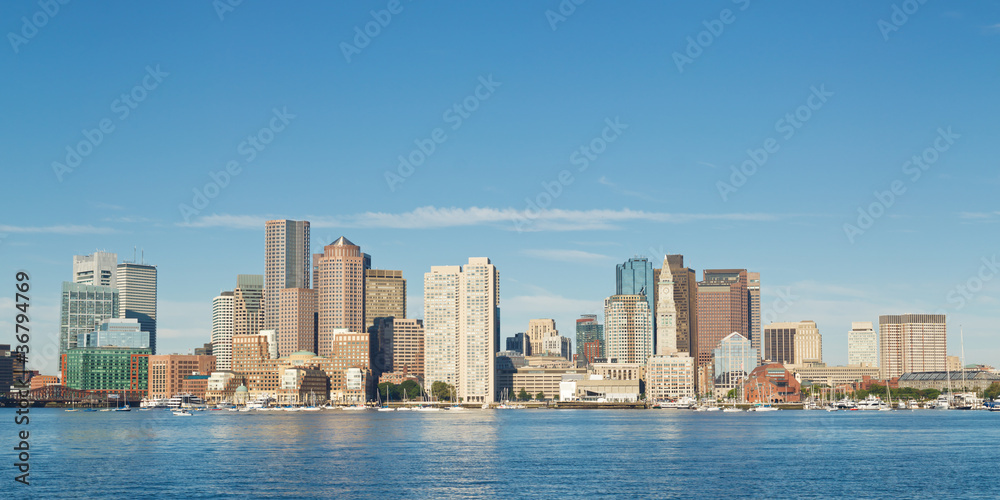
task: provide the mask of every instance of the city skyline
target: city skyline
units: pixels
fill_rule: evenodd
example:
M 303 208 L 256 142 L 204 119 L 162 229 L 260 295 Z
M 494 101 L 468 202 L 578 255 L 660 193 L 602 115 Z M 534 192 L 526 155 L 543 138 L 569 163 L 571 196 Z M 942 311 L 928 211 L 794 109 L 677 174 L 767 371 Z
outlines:
M 547 317 L 569 326 L 582 314 L 602 314 L 604 298 L 614 293 L 611 267 L 635 255 L 683 254 L 692 270 L 743 268 L 761 273 L 761 322 L 814 320 L 824 334 L 824 358 L 845 365 L 850 324 L 888 314 L 947 314 L 951 333 L 963 325 L 969 361 L 999 364 L 997 231 L 994 102 L 989 99 L 998 77 L 982 70 L 981 54 L 998 43 L 993 6 L 928 4 L 887 38 L 877 23 L 892 15 L 889 5 L 804 5 L 794 14 L 772 4 L 732 5 L 737 20 L 680 70 L 675 60 L 724 6 L 647 4 L 648 16 L 589 3 L 553 27 L 542 5 L 460 5 L 446 12 L 409 3 L 384 32 L 348 61 L 341 49 L 384 3 L 320 5 L 309 11 L 242 6 L 221 19 L 204 5 L 138 5 L 120 13 L 101 5 L 65 9 L 29 41 L 0 54 L 0 61 L 22 80 L 7 102 L 12 115 L 32 118 L 0 124 L 5 155 L 0 161 L 13 192 L 0 203 L 9 216 L 0 221 L 0 273 L 8 277 L 21 268 L 33 274 L 33 325 L 46 336 L 56 336 L 61 282 L 72 280 L 66 259 L 103 249 L 123 255 L 138 246 L 158 268 L 157 351 L 185 353 L 210 337 L 211 299 L 232 287 L 236 274 L 264 274 L 263 221 L 283 218 L 312 221 L 311 254 L 344 234 L 373 256 L 372 268 L 399 270 L 412 281 L 432 267 L 487 254 L 501 270 L 504 299 L 501 337 L 510 337 L 531 319 Z M 0 5 L 10 32 L 39 9 L 31 2 Z M 100 141 L 68 171 L 52 169 L 97 129 Z M 133 18 L 192 20 L 187 39 L 175 44 L 171 25 L 139 22 Z M 423 298 L 414 284 L 406 296 L 409 315 L 418 317 Z M 294 35 L 276 40 L 255 36 L 263 31 L 294 26 Z M 799 42 L 816 37 L 844 39 L 834 47 Z M 41 354 L 38 368 L 53 374 L 56 363 Z M 454 44 L 473 32 L 487 43 Z M 119 99 L 132 93 L 144 98 L 129 108 Z M 959 337 L 950 334 L 948 353 L 959 354 Z M 115 130 L 100 133 L 103 119 Z

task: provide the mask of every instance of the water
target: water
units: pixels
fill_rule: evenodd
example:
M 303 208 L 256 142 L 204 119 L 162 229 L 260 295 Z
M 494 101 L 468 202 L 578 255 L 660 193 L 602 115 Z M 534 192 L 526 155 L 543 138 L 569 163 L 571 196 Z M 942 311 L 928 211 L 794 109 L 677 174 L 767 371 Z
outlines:
M 702 413 L 674 410 L 539 410 L 442 412 L 197 412 L 193 417 L 176 417 L 164 410 L 122 413 L 31 409 L 31 487 L 12 482 L 14 469 L 6 464 L 2 498 L 28 494 L 28 498 L 149 497 L 204 498 L 282 497 L 287 498 L 614 498 L 706 497 L 715 498 L 930 497 L 996 498 L 1000 413 L 959 411 L 850 412 L 784 411 L 765 413 Z M 1 427 L 5 444 L 14 439 L 13 410 L 4 409 Z

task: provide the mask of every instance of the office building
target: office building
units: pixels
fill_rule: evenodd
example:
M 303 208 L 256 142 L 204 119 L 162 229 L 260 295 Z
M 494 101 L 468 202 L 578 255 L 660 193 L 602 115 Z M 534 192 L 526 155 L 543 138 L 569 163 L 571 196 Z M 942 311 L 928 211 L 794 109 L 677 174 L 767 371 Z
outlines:
M 265 222 L 265 263 L 264 286 L 264 329 L 277 329 L 279 292 L 283 288 L 310 288 L 311 269 L 310 262 L 310 223 L 306 221 L 282 220 L 271 220 Z
M 822 362 L 822 338 L 815 323 L 811 321 L 802 321 L 798 322 L 778 322 L 767 325 L 763 328 L 762 339 L 762 346 L 764 350 L 762 358 L 769 362 L 798 367 Z
M 711 362 L 713 350 L 723 338 L 736 331 L 753 342 L 750 334 L 748 278 L 746 269 L 716 269 L 703 271 L 703 280 L 698 283 L 697 302 L 698 319 L 697 342 L 695 351 L 698 364 L 702 365 Z
M 544 338 L 542 342 L 542 355 L 547 356 L 557 356 L 568 360 L 572 360 L 571 340 L 567 337 L 555 335 Z
M 794 342 L 794 366 L 805 366 L 822 363 L 822 338 L 814 321 L 800 321 L 797 327 Z
M 303 288 L 286 288 L 279 291 L 277 341 L 277 353 L 278 357 L 284 357 L 300 351 L 317 352 L 318 314 L 317 293 L 315 289 Z
M 119 318 L 132 318 L 138 320 L 142 331 L 149 332 L 149 347 L 152 353 L 156 354 L 157 324 L 157 266 L 141 263 L 125 262 L 117 265 L 116 272 L 116 287 L 119 293 Z
M 740 387 L 751 371 L 758 366 L 758 355 L 750 340 L 738 333 L 735 332 L 724 338 L 714 350 L 713 358 L 714 378 L 713 385 L 716 397 L 727 397 L 730 390 Z
M 879 348 L 877 335 L 873 328 L 873 322 L 852 322 L 852 328 L 848 333 L 848 366 L 863 366 L 878 367 Z
M 499 349 L 499 310 L 500 300 L 498 271 L 488 258 L 470 258 L 466 266 L 433 266 L 424 280 L 425 387 L 431 388 L 434 382 L 441 381 L 456 387 L 457 396 L 468 402 L 492 402 L 496 400 L 495 356 Z
M 142 331 L 140 323 L 136 318 L 110 318 L 102 321 L 92 332 L 78 334 L 77 347 L 104 347 L 111 346 L 150 349 L 151 337 L 150 332 Z
M 749 323 L 748 332 L 749 336 L 747 338 L 751 340 L 752 346 L 760 356 L 761 350 L 760 342 L 762 337 L 762 327 L 760 289 L 760 272 L 747 272 L 747 278 L 748 282 L 747 286 L 748 292 L 748 317 Z
M 879 369 L 872 365 L 865 363 L 859 365 L 845 366 L 825 366 L 824 364 L 796 367 L 792 369 L 802 382 L 808 382 L 828 387 L 838 387 L 862 381 L 866 378 L 875 379 L 879 378 Z
M 675 352 L 668 355 L 654 355 L 649 358 L 645 367 L 646 387 L 647 398 L 653 401 L 666 401 L 684 397 L 695 397 L 695 380 L 694 359 L 686 353 Z
M 424 361 L 425 337 L 423 321 L 418 319 L 391 318 L 392 329 L 391 370 L 395 372 L 401 372 L 418 377 L 422 379 L 424 375 Z
M 194 349 L 194 354 L 204 356 L 212 356 L 213 354 L 212 344 L 210 343 L 204 343 L 202 347 Z
M 264 282 L 264 275 L 239 274 L 237 278 L 237 284 L 233 292 L 233 335 L 250 335 L 259 333 L 264 327 L 264 302 L 263 298 Z
M 23 376 L 22 372 L 15 374 L 15 357 L 16 353 L 11 351 L 10 345 L 6 344 L 0 345 L 0 392 L 5 393 L 9 391 L 14 383 L 15 377 L 20 381 Z
M 402 271 L 394 270 L 365 269 L 365 303 L 364 307 L 365 313 L 365 329 L 372 327 L 375 323 L 375 318 L 406 318 L 406 281 L 402 276 Z
M 683 255 L 667 255 L 667 260 L 674 284 L 674 301 L 677 317 L 676 321 L 677 337 L 677 349 L 682 352 L 692 353 L 692 349 L 696 345 L 698 325 L 697 312 L 698 285 L 695 270 L 684 266 Z M 663 270 L 654 270 L 654 276 L 659 283 L 658 274 Z
M 60 323 L 60 354 L 65 354 L 71 349 L 77 347 L 79 335 L 92 332 L 104 320 L 118 317 L 119 303 L 119 297 L 118 290 L 108 286 L 93 285 L 63 282 L 62 287 Z
M 185 378 L 195 374 L 202 375 L 207 378 L 216 369 L 214 356 L 206 356 L 170 354 L 168 355 L 150 355 L 148 362 L 149 366 L 148 385 L 150 398 L 170 398 L 183 392 L 188 392 L 183 390 Z
M 656 345 L 655 352 L 660 355 L 668 356 L 677 352 L 677 311 L 674 299 L 675 285 L 668 260 L 665 256 L 662 269 L 657 274 L 655 312 L 656 318 L 655 339 Z
M 326 356 L 331 353 L 334 330 L 345 329 L 354 332 L 365 332 L 365 270 L 370 267 L 370 257 L 361 252 L 361 248 L 342 236 L 329 245 L 324 246 L 324 253 L 318 264 L 317 306 L 318 310 L 318 338 L 317 355 Z
M 137 401 L 146 396 L 148 388 L 148 360 L 151 350 L 119 347 L 83 347 L 69 349 L 65 357 L 65 374 L 63 379 L 67 388 L 92 391 L 102 394 L 115 394 L 127 401 Z
M 231 370 L 232 356 L 232 343 L 234 322 L 233 317 L 234 291 L 224 291 L 214 298 L 212 304 L 212 329 L 211 338 L 213 354 L 216 358 L 216 365 L 218 370 Z
M 117 286 L 117 253 L 102 252 L 98 251 L 90 255 L 73 257 L 73 283 L 100 286 L 105 286 L 113 288 Z
M 605 299 L 605 333 L 606 351 L 608 357 L 617 359 L 622 362 L 644 364 L 653 353 L 653 322 L 652 313 L 646 295 L 615 295 Z
M 904 373 L 946 371 L 946 348 L 947 332 L 945 315 L 929 314 L 905 314 L 903 315 L 883 315 L 879 317 L 879 341 L 881 378 L 886 379 L 900 376 Z
M 646 257 L 634 257 L 629 259 L 624 263 L 616 266 L 616 295 L 641 295 L 646 299 L 648 308 L 653 318 L 652 324 L 654 344 L 656 331 L 655 316 L 656 308 L 655 295 L 657 291 L 657 284 L 652 263 Z
M 588 362 L 593 362 L 593 358 L 605 356 L 604 349 L 604 327 L 600 323 L 596 314 L 585 314 L 576 320 L 576 342 L 578 359 L 587 359 Z M 593 347 L 596 342 L 596 349 Z
M 517 332 L 514 337 L 508 337 L 506 340 L 506 351 L 515 352 L 523 355 L 525 350 L 525 346 L 526 334 L 523 332 Z
M 545 355 L 545 350 L 543 346 L 544 340 L 550 337 L 558 335 L 554 319 L 545 318 L 545 319 L 530 319 L 528 329 L 525 333 L 526 337 L 525 356 L 538 356 Z

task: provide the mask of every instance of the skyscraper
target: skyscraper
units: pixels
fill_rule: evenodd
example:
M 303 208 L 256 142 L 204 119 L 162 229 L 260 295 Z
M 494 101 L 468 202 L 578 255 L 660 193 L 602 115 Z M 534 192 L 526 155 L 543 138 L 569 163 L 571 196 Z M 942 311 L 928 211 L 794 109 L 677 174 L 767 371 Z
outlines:
M 506 340 L 506 351 L 515 352 L 524 355 L 526 336 L 524 332 L 517 332 L 514 337 L 508 337 Z
M 652 263 L 646 257 L 634 257 L 629 259 L 624 263 L 616 266 L 616 295 L 641 295 L 646 298 L 648 309 L 655 317 L 656 306 L 655 297 L 657 290 L 657 282 L 655 277 Z M 653 320 L 653 337 L 654 343 L 656 338 L 656 324 Z
M 60 354 L 66 354 L 69 350 L 77 347 L 79 335 L 93 332 L 103 320 L 118 317 L 119 303 L 119 295 L 118 290 L 109 286 L 93 285 L 63 282 L 62 287 L 60 323 Z
M 73 283 L 114 287 L 117 285 L 117 254 L 113 253 L 96 251 L 94 254 L 83 256 L 73 256 Z
M 213 354 L 216 358 L 216 369 L 221 370 L 232 370 L 232 342 L 234 327 L 233 311 L 234 299 L 234 291 L 224 291 L 212 300 L 212 329 L 211 338 Z
M 264 327 L 263 293 L 264 285 L 264 275 L 239 274 L 237 278 L 237 285 L 233 292 L 233 335 L 245 335 L 258 334 Z
M 541 319 L 530 319 L 528 329 L 525 333 L 525 350 L 524 354 L 527 356 L 541 356 L 545 355 L 544 341 L 549 337 L 559 335 L 554 319 L 546 318 Z
M 425 340 L 425 387 L 429 388 L 437 381 L 455 385 L 457 396 L 468 402 L 493 402 L 496 396 L 495 356 L 499 346 L 499 272 L 488 258 L 470 258 L 466 266 L 434 266 L 425 276 L 424 320 Z
M 682 352 L 687 352 L 694 356 L 693 351 L 697 344 L 698 317 L 697 312 L 698 285 L 695 270 L 684 266 L 683 255 L 668 255 L 667 259 L 674 283 L 674 301 L 677 312 L 677 349 Z
M 310 223 L 306 221 L 282 220 L 271 220 L 265 222 L 265 263 L 264 286 L 264 329 L 277 329 L 279 290 L 286 288 L 310 288 L 311 269 L 310 264 Z
M 696 349 L 691 355 L 697 358 L 698 366 L 710 363 L 714 349 L 723 338 L 734 332 L 738 333 L 750 339 L 750 327 L 748 302 L 749 298 L 747 270 L 743 269 L 718 269 L 703 271 L 703 281 L 698 283 L 697 312 L 698 320 Z
M 906 314 L 902 315 L 883 315 L 879 317 L 879 332 L 880 372 L 883 379 L 896 377 L 904 373 L 919 372 L 946 371 L 946 316 L 933 314 Z
M 760 276 L 760 272 L 747 272 L 748 284 L 748 313 L 749 327 L 748 331 L 750 340 L 757 353 L 760 354 L 761 325 Z
M 653 353 L 653 316 L 645 295 L 615 295 L 605 299 L 605 340 L 607 357 L 616 359 L 620 363 L 631 363 L 644 365 Z
M 374 325 L 376 318 L 406 318 L 406 281 L 402 276 L 402 271 L 394 270 L 365 269 L 365 329 L 369 328 Z
M 593 362 L 593 357 L 605 357 L 604 327 L 599 323 L 597 314 L 585 314 L 576 320 L 576 343 L 578 359 L 587 359 L 588 362 Z M 596 356 L 587 356 L 585 351 L 586 344 L 597 341 L 598 345 Z
M 795 366 L 802 367 L 812 363 L 817 364 L 822 362 L 822 337 L 815 322 L 808 320 L 798 322 L 796 329 L 794 344 L 794 359 L 793 363 Z
M 803 367 L 810 363 L 822 363 L 822 338 L 814 321 L 805 320 L 797 322 L 778 322 L 767 325 L 763 328 L 761 343 L 766 351 L 761 357 L 771 362 Z
M 852 329 L 848 333 L 848 366 L 860 366 L 867 365 L 873 367 L 878 367 L 879 347 L 877 333 L 874 331 L 872 322 L 852 322 Z
M 317 294 L 316 290 L 303 288 L 286 288 L 281 291 L 279 296 L 277 340 L 277 356 L 286 357 L 296 352 L 306 351 L 315 353 L 318 329 L 318 317 Z
M 154 355 L 157 351 L 157 270 L 156 266 L 143 263 L 135 263 L 125 262 L 117 265 L 116 272 L 116 287 L 119 292 L 119 318 L 133 318 L 138 320 L 142 330 L 149 333 L 149 349 Z
M 382 359 L 381 372 L 395 372 L 420 377 L 424 376 L 424 329 L 422 320 L 391 317 L 393 318 L 379 318 L 376 322 L 375 327 L 378 333 L 379 349 Z
M 677 345 L 677 311 L 674 299 L 675 286 L 667 257 L 665 255 L 662 268 L 658 274 L 657 291 L 656 295 L 657 299 L 655 312 L 656 316 L 656 354 L 663 355 L 669 355 L 678 352 Z
M 324 253 L 319 263 L 319 281 L 317 298 L 319 324 L 318 329 L 318 354 L 323 357 L 332 353 L 334 329 L 345 328 L 350 332 L 365 333 L 365 270 L 370 267 L 370 258 L 361 252 L 361 248 L 342 236 L 332 243 L 324 247 Z
M 148 349 L 150 345 L 150 332 L 143 331 L 137 319 L 133 318 L 111 318 L 103 320 L 92 332 L 78 334 L 77 347 L 102 347 L 113 346 Z

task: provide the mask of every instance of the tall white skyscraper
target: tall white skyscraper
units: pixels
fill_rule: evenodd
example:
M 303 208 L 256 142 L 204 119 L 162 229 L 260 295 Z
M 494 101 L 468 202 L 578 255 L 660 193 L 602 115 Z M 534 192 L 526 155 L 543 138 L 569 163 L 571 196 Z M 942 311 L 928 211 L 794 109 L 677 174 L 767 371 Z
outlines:
M 658 273 L 659 277 L 656 307 L 656 353 L 660 355 L 669 355 L 677 352 L 677 311 L 674 299 L 674 283 L 669 264 L 665 255 L 662 270 Z
M 873 322 L 852 322 L 852 329 L 848 333 L 848 366 L 858 366 L 867 365 L 873 367 L 878 367 L 878 346 L 877 335 L 873 328 Z
M 496 397 L 495 357 L 499 347 L 499 272 L 488 258 L 470 258 L 466 266 L 433 266 L 430 273 L 425 273 L 424 323 L 425 333 L 425 387 L 430 388 L 436 380 L 452 384 L 456 387 L 457 396 L 468 402 L 494 402 Z
M 157 267 L 152 265 L 125 262 L 117 265 L 116 272 L 116 287 L 119 291 L 119 318 L 134 318 L 138 320 L 142 331 L 149 332 L 149 346 L 152 354 L 156 354 L 157 336 L 156 320 L 157 312 Z
M 216 370 L 230 370 L 232 366 L 232 342 L 234 327 L 234 291 L 225 291 L 213 299 L 212 308 L 212 332 L 211 336 L 212 352 L 216 359 Z
M 116 287 L 117 283 L 117 254 L 113 253 L 96 251 L 94 254 L 83 256 L 73 256 L 73 283 L 104 286 Z
M 278 325 L 280 290 L 287 288 L 310 288 L 311 272 L 310 257 L 310 223 L 306 221 L 282 220 L 271 220 L 265 222 L 265 263 L 264 286 L 264 328 L 278 330 Z
M 614 295 L 605 299 L 605 322 L 604 326 L 607 358 L 616 358 L 619 363 L 634 363 L 645 365 L 648 359 L 654 353 L 653 338 L 653 315 L 645 295 Z

